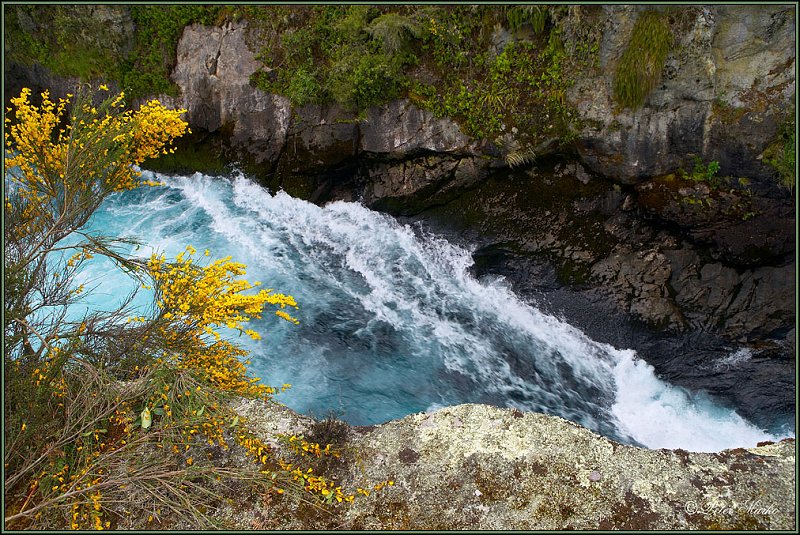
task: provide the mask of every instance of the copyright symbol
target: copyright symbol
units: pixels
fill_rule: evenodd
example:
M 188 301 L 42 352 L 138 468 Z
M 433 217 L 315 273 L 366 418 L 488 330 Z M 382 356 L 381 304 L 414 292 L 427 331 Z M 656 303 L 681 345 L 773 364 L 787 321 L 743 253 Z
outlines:
M 696 503 L 693 501 L 689 501 L 684 505 L 685 512 L 691 515 L 697 513 L 698 509 Z

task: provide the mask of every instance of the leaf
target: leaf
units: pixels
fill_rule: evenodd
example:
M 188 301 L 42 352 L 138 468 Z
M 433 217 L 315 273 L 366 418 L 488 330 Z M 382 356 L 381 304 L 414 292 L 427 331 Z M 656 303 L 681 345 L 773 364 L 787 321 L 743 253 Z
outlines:
M 165 415 L 165 411 L 164 409 L 160 407 L 155 407 L 151 412 L 156 415 L 163 416 Z

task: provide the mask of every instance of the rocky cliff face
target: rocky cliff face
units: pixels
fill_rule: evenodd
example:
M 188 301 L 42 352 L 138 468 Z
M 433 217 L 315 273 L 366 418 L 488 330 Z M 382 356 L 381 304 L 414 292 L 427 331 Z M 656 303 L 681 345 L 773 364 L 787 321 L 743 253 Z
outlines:
M 691 7 L 683 14 L 682 31 L 665 63 L 660 84 L 650 93 L 641 109 L 621 109 L 611 96 L 617 63 L 629 40 L 639 9 L 627 6 L 604 7 L 603 36 L 599 53 L 600 69 L 578 79 L 566 98 L 577 108 L 584 126 L 574 146 L 583 164 L 592 172 L 629 184 L 691 165 L 690 155 L 720 162 L 720 173 L 769 182 L 775 174 L 759 157 L 776 135 L 778 125 L 789 116 L 789 106 L 795 90 L 794 69 L 795 54 L 793 9 L 783 6 L 727 6 Z M 178 62 L 172 78 L 181 89 L 180 103 L 189 109 L 189 118 L 198 127 L 213 131 L 227 126 L 231 131 L 231 143 L 259 163 L 272 163 L 286 158 L 288 170 L 306 171 L 310 167 L 332 167 L 341 162 L 342 155 L 372 157 L 395 161 L 416 157 L 422 152 L 460 157 L 491 156 L 493 152 L 462 135 L 457 125 L 448 119 L 437 120 L 405 100 L 370 110 L 361 121 L 338 109 L 313 106 L 292 112 L 286 99 L 264 94 L 248 85 L 249 76 L 262 67 L 245 44 L 246 27 L 242 24 L 229 24 L 222 28 L 187 27 L 178 47 Z M 428 179 L 414 180 L 411 172 L 394 165 L 396 178 L 407 183 L 399 191 L 393 188 L 372 188 L 374 175 L 369 164 L 360 174 L 367 188 L 366 201 L 389 198 L 406 199 L 419 190 L 425 198 L 435 174 L 446 182 L 454 176 L 448 165 L 427 175 Z M 290 138 L 300 151 L 280 153 Z M 485 174 L 489 165 L 478 165 Z
M 764 179 L 771 177 L 773 171 L 758 158 L 776 132 L 776 127 L 788 114 L 787 106 L 795 90 L 795 22 L 793 9 L 780 6 L 754 6 L 700 6 L 689 8 L 685 31 L 678 38 L 664 66 L 660 84 L 649 94 L 643 107 L 637 110 L 617 109 L 611 97 L 615 70 L 635 23 L 638 8 L 607 5 L 605 29 L 600 54 L 601 68 L 597 76 L 579 79 L 569 96 L 587 122 L 576 147 L 584 163 L 595 171 L 630 184 L 640 179 L 665 174 L 688 163 L 687 154 L 695 154 L 708 161 L 719 160 L 722 173 Z
M 291 116 L 291 106 L 286 98 L 261 92 L 250 86 L 249 77 L 260 66 L 245 43 L 245 27 L 228 24 L 222 27 L 206 27 L 195 25 L 186 28 L 177 50 L 177 63 L 171 78 L 180 86 L 180 96 L 174 104 L 188 110 L 188 121 L 193 128 L 209 132 L 224 131 L 227 135 L 231 147 L 235 152 L 252 159 L 257 163 L 270 165 L 277 161 L 285 144 Z
M 481 405 L 462 405 L 415 415 L 369 428 L 347 427 L 338 431 L 343 459 L 331 471 L 344 488 L 367 487 L 389 479 L 395 483 L 367 496 L 359 495 L 352 506 L 336 508 L 332 513 L 321 512 L 292 498 L 274 499 L 266 508 L 258 497 L 241 497 L 218 515 L 236 529 L 526 529 L 794 529 L 795 512 L 794 440 L 713 453 L 694 453 L 681 450 L 648 450 L 617 444 L 561 418 Z M 279 432 L 307 436 L 315 421 L 281 407 L 248 401 L 239 407 L 256 431 L 265 438 Z

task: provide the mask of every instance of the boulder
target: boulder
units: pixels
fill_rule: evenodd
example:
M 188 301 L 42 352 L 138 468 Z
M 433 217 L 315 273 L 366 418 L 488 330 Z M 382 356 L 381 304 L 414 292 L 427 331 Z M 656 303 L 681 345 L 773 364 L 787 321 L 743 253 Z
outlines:
M 335 446 L 347 454 L 334 475 L 343 489 L 367 488 L 369 496 L 358 495 L 351 506 L 335 508 L 330 514 L 316 513 L 290 497 L 272 501 L 266 509 L 246 497 L 218 514 L 240 530 L 271 524 L 286 529 L 408 529 L 444 530 L 457 529 L 524 530 L 587 529 L 795 529 L 795 447 L 793 439 L 712 453 L 697 453 L 680 450 L 650 450 L 616 443 L 558 417 L 481 405 L 466 404 L 414 415 L 368 428 L 344 426 L 344 442 Z M 266 438 L 277 432 L 307 436 L 315 421 L 284 408 L 257 402 L 243 402 L 238 407 L 259 435 Z M 394 483 L 375 491 L 372 486 L 388 480 Z
M 395 159 L 414 155 L 424 151 L 461 155 L 478 155 L 478 144 L 460 131 L 460 127 L 452 119 L 446 118 L 436 119 L 430 111 L 419 108 L 406 99 L 400 99 L 381 106 L 370 108 L 365 119 L 360 126 L 360 135 L 359 150 L 364 153 L 391 154 Z

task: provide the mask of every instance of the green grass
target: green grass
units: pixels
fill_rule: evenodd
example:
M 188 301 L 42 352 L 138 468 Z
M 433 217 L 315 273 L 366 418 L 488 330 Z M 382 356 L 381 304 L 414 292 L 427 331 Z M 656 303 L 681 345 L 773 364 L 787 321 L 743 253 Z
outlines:
M 666 21 L 659 13 L 652 11 L 647 11 L 639 15 L 635 24 L 631 38 L 618 64 L 614 84 L 614 94 L 617 101 L 621 106 L 628 108 L 637 108 L 643 104 L 645 99 L 650 92 L 659 82 L 664 63 L 672 45 L 672 34 Z

